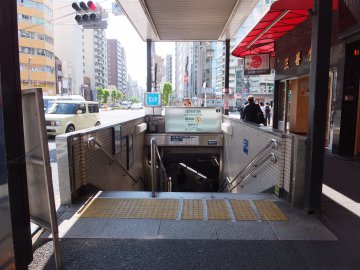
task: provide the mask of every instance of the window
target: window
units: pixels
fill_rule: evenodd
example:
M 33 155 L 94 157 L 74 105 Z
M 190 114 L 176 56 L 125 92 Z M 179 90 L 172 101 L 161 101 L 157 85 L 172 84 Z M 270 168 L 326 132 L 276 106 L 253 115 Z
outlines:
M 78 105 L 78 110 L 81 110 L 83 114 L 86 113 L 86 107 L 84 103 L 82 103 Z
M 97 113 L 99 112 L 99 108 L 98 104 L 90 104 L 88 105 L 89 113 Z

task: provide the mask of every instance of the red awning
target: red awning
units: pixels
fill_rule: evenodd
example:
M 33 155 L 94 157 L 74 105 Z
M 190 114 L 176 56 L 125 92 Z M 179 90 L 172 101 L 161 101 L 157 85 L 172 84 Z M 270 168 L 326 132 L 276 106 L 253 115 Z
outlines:
M 232 55 L 238 57 L 245 57 L 246 55 L 266 53 L 270 53 L 274 56 L 274 41 L 293 29 L 294 28 L 308 18 L 308 10 L 313 7 L 313 0 L 304 0 L 300 1 L 288 0 L 278 0 L 271 5 L 270 9 L 258 23 L 236 47 L 232 52 Z M 338 0 L 333 0 L 333 9 L 336 10 L 338 6 Z

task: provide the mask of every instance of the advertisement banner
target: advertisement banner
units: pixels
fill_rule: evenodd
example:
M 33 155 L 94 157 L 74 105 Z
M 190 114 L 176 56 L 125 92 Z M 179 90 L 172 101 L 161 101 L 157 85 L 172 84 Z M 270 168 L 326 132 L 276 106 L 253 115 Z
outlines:
M 260 54 L 256 55 L 251 55 L 245 56 L 244 67 L 244 75 L 257 75 L 270 74 L 271 70 L 270 69 L 270 54 Z

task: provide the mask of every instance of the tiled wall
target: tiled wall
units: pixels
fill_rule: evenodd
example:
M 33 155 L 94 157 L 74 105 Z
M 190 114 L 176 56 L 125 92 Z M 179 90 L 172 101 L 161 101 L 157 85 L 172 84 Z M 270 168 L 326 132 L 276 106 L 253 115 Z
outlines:
M 241 120 L 223 116 L 223 123 L 229 123 L 232 127 L 232 135 L 224 134 L 223 167 L 220 178 L 222 182 L 227 177 L 233 180 L 238 173 L 261 151 L 271 139 L 275 139 L 278 143 L 278 149 L 268 148 L 262 156 L 267 157 L 270 153 L 274 153 L 277 159 L 275 164 L 270 161 L 266 161 L 263 165 L 254 171 L 251 176 L 242 181 L 233 191 L 245 193 L 258 193 L 276 186 L 284 190 L 286 195 L 291 202 L 291 196 L 294 196 L 292 188 L 295 188 L 294 181 L 304 182 L 299 174 L 294 173 L 294 162 L 300 164 L 305 162 L 304 158 L 299 156 L 297 161 L 292 158 L 297 156 L 293 153 L 298 149 L 294 149 L 295 143 L 299 138 L 297 135 L 281 133 L 268 127 L 261 127 L 257 125 L 246 123 Z M 244 140 L 248 140 L 248 154 L 244 149 Z M 235 184 L 240 181 L 240 177 L 233 183 Z M 302 195 L 296 194 L 300 199 Z M 303 150 L 304 145 L 299 150 Z
M 92 128 L 88 130 L 80 131 L 73 135 L 60 135 L 65 137 L 68 145 L 68 153 L 69 157 L 68 164 L 69 176 L 71 184 L 72 199 L 76 198 L 81 188 L 87 185 L 91 185 L 101 190 L 143 190 L 143 185 L 140 178 L 144 179 L 144 149 L 143 145 L 144 139 L 144 132 L 135 135 L 136 125 L 146 122 L 143 116 L 142 118 L 103 127 Z M 88 147 L 88 138 L 93 137 L 99 142 L 108 153 L 113 153 L 113 138 L 112 127 L 121 124 L 121 136 L 133 135 L 133 164 L 129 171 L 132 176 L 139 181 L 137 184 L 127 175 L 124 172 L 116 163 L 111 161 L 101 149 Z M 125 150 L 113 155 L 125 169 L 127 166 L 127 160 Z
M 272 138 L 278 142 L 278 149 L 268 148 L 264 153 L 263 157 L 267 157 L 271 152 L 276 155 L 277 160 L 275 164 L 268 160 L 250 176 L 234 189 L 233 192 L 252 193 L 258 193 L 276 186 L 283 190 L 285 197 L 295 205 L 301 205 L 303 193 L 305 154 L 305 138 L 290 134 L 282 133 L 267 127 L 261 127 L 246 123 L 241 120 L 223 116 L 223 122 L 232 126 L 232 135 L 224 133 L 220 180 L 223 181 L 227 176 L 232 180 L 258 153 Z M 88 148 L 88 137 L 95 137 L 108 152 L 112 154 L 112 128 L 116 124 L 107 126 L 93 128 L 70 135 L 66 134 L 57 137 L 57 147 L 60 187 L 60 193 L 71 193 L 71 196 L 60 194 L 62 204 L 70 203 L 78 194 L 82 187 L 91 185 L 101 190 L 143 190 L 143 184 L 140 180 L 136 185 L 116 163 L 110 162 L 109 158 L 99 149 Z M 146 122 L 144 117 L 121 123 L 121 136 L 133 135 L 133 165 L 129 172 L 136 178 L 140 177 L 145 180 L 145 156 L 144 133 L 136 134 L 136 125 Z M 121 151 L 113 156 L 125 167 L 127 162 L 125 154 Z M 248 140 L 248 153 L 244 153 L 244 139 Z

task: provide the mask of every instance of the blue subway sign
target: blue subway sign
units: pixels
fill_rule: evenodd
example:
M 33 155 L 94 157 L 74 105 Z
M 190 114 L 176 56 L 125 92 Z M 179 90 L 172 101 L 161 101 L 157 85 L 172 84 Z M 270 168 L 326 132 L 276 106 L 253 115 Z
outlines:
M 145 93 L 145 106 L 152 107 L 160 107 L 161 105 L 161 93 L 157 93 L 149 92 L 150 93 Z

